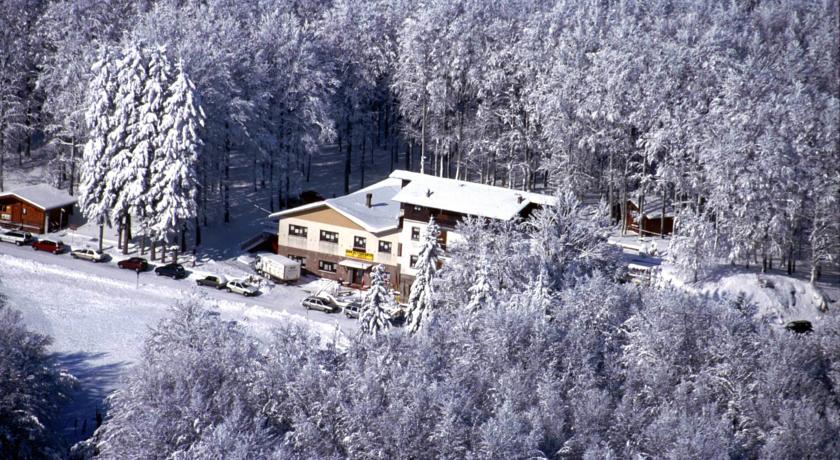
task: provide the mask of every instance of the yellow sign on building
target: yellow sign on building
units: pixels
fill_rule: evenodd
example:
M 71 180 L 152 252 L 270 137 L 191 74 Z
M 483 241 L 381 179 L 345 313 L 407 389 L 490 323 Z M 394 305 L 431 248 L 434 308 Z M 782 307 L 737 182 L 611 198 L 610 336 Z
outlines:
M 374 255 L 370 253 L 349 249 L 345 251 L 345 256 L 369 261 L 373 261 Z

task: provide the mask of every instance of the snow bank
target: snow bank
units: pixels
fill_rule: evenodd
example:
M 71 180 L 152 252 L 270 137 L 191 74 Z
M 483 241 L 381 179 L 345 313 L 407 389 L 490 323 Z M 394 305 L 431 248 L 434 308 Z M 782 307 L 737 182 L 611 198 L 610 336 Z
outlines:
M 703 281 L 693 284 L 683 282 L 676 273 L 673 267 L 664 263 L 661 274 L 661 282 L 684 289 L 691 292 L 716 296 L 726 296 L 733 298 L 741 294 L 758 307 L 757 315 L 775 324 L 782 325 L 794 320 L 807 320 L 817 324 L 820 320 L 823 312 L 825 299 L 809 282 L 782 275 L 746 272 L 738 268 L 728 267 L 720 267 Z

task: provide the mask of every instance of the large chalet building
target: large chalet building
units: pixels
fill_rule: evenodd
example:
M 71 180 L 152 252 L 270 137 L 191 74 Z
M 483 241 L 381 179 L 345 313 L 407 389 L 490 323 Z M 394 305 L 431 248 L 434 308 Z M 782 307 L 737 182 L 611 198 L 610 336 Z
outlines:
M 304 269 L 312 273 L 356 287 L 368 287 L 370 268 L 375 264 L 383 264 L 388 272 L 391 286 L 407 297 L 415 275 L 414 267 L 420 250 L 420 234 L 432 216 L 442 230 L 439 240 L 444 250 L 460 238 L 456 231 L 456 224 L 467 216 L 504 220 L 527 217 L 536 209 L 554 203 L 554 197 L 499 187 L 397 170 L 386 179 L 348 195 L 305 205 L 271 214 L 270 218 L 278 220 L 278 253 L 300 261 Z

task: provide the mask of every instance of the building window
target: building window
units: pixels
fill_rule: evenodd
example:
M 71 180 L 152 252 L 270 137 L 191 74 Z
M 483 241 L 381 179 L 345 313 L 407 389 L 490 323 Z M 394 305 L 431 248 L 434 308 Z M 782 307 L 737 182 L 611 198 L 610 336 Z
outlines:
M 398 249 L 397 256 L 400 257 L 402 256 L 402 250 L 403 248 L 402 243 L 398 243 Z
M 287 254 L 289 258 L 298 262 L 301 264 L 301 267 L 306 267 L 306 257 L 299 256 L 291 254 Z
M 411 240 L 414 241 L 419 241 L 420 237 L 420 227 L 413 226 L 411 230 Z
M 338 243 L 338 238 L 339 236 L 337 232 L 333 232 L 322 230 L 320 232 L 320 241 L 328 242 L 333 243 Z
M 354 250 L 359 251 L 365 252 L 366 250 L 366 238 L 364 237 L 354 236 L 354 241 L 353 246 Z
M 24 207 L 22 209 L 22 215 L 26 215 L 27 213 L 27 209 L 28 208 Z
M 390 254 L 392 250 L 392 243 L 387 241 L 381 241 L 380 239 L 378 246 L 378 251 L 381 253 L 386 253 Z
M 327 272 L 334 273 L 336 272 L 336 268 L 334 263 L 328 261 L 320 260 L 319 263 L 319 270 Z
M 423 208 L 420 206 L 413 206 L 413 210 L 416 212 L 422 212 Z
M 414 255 L 412 256 L 410 256 L 410 267 L 413 268 L 415 267 L 418 261 L 418 256 Z
M 305 238 L 307 237 L 308 231 L 307 227 L 300 226 L 292 224 L 290 224 L 289 227 L 289 235 L 292 236 L 304 237 Z

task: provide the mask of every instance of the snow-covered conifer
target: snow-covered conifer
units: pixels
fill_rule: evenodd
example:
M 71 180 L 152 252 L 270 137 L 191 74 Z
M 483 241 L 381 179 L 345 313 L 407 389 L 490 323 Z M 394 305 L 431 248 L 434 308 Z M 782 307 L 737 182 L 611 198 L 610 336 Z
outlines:
M 433 284 L 439 259 L 442 251 L 438 241 L 440 230 L 432 217 L 421 235 L 421 247 L 415 267 L 416 273 L 410 291 L 408 306 L 408 329 L 412 332 L 418 331 L 432 306 L 434 289 Z
M 493 289 L 490 283 L 489 276 L 489 269 L 486 265 L 486 260 L 482 259 L 482 263 L 475 275 L 475 282 L 468 290 L 470 298 L 468 305 L 468 309 L 471 311 L 476 311 L 480 309 L 485 305 L 493 301 Z
M 83 154 L 80 171 L 79 198 L 79 205 L 86 218 L 102 226 L 110 222 L 109 217 L 112 196 L 109 196 L 106 176 L 109 170 L 110 159 L 115 153 L 120 140 L 118 132 L 115 128 L 113 114 L 115 106 L 116 79 L 113 56 L 105 51 L 93 67 L 94 76 L 89 85 L 87 107 L 85 116 L 89 131 Z M 100 251 L 102 246 L 102 240 L 100 236 Z
M 148 211 L 152 216 L 152 232 L 160 238 L 171 243 L 182 227 L 196 216 L 197 210 L 196 200 L 198 184 L 196 169 L 197 169 L 199 149 L 202 144 L 200 132 L 204 124 L 204 112 L 196 100 L 195 87 L 184 70 L 183 63 L 179 62 L 174 80 L 167 89 L 167 96 L 163 106 L 163 114 L 160 127 L 161 135 L 161 144 L 155 155 L 151 170 L 150 207 Z
M 376 337 L 380 331 L 388 329 L 390 325 L 390 311 L 394 305 L 394 300 L 389 291 L 385 277 L 386 273 L 383 264 L 374 266 L 370 275 L 370 287 L 366 293 L 360 315 L 361 331 Z

